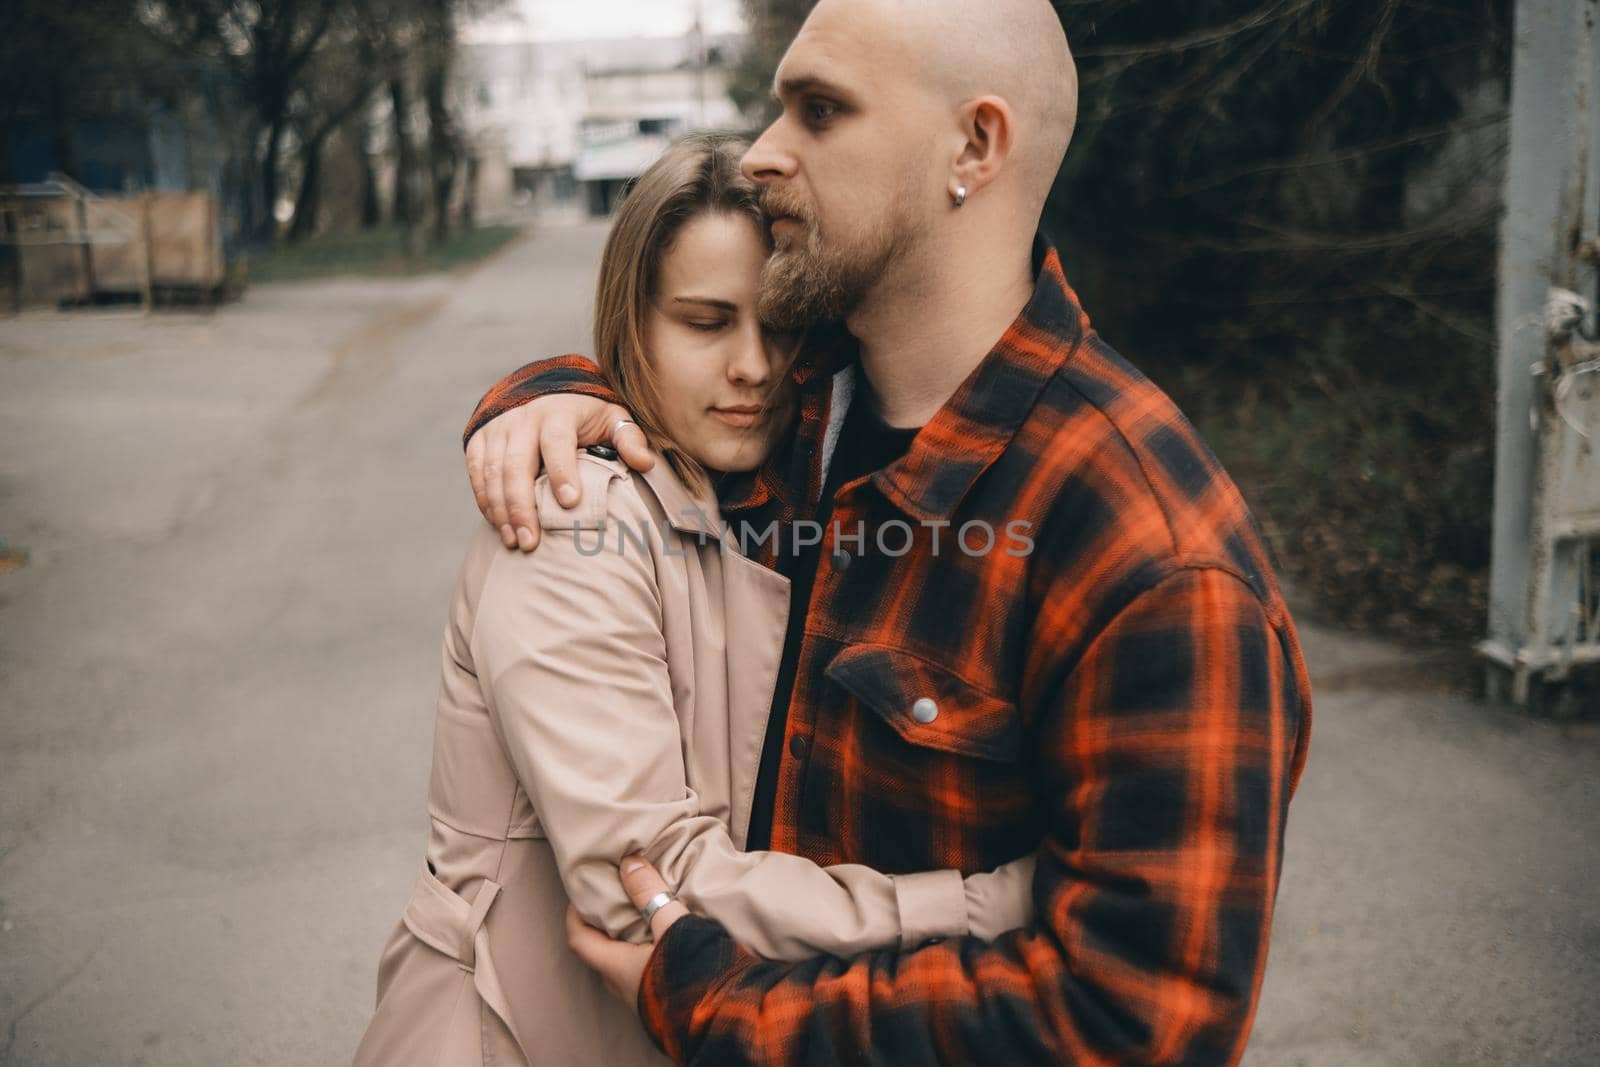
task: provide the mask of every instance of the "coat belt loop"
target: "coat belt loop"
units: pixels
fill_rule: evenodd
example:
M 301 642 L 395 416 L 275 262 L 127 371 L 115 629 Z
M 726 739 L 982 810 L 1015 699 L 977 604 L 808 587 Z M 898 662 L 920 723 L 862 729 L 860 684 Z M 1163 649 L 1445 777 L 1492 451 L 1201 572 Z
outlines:
M 466 969 L 471 970 L 475 965 L 475 941 L 477 933 L 483 924 L 490 908 L 501 889 L 500 884 L 486 880 L 481 885 L 469 912 L 461 937 L 459 960 Z

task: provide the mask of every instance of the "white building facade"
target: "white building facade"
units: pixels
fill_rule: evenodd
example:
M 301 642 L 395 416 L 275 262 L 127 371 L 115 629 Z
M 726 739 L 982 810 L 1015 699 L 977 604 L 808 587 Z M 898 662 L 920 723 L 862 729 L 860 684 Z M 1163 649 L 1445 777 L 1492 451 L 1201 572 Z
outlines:
M 729 67 L 741 39 L 731 36 L 703 38 L 693 33 L 682 37 L 562 41 L 509 41 L 462 45 L 457 66 L 456 96 L 462 103 L 463 121 L 479 161 L 478 212 L 487 217 L 531 210 L 542 215 L 608 215 L 626 183 L 651 164 L 674 138 L 702 129 L 743 129 L 744 121 L 728 96 Z

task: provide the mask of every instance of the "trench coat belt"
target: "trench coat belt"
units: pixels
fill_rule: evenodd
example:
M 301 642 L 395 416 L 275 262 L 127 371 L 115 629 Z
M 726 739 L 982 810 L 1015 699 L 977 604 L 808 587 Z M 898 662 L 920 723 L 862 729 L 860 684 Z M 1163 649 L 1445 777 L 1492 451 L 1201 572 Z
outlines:
M 489 951 L 488 935 L 483 924 L 502 887 L 489 879 L 481 882 L 477 895 L 471 904 L 442 884 L 424 861 L 416 886 L 403 914 L 403 923 L 419 940 L 454 960 L 462 970 L 473 975 L 473 983 L 480 997 L 500 1017 L 526 1054 L 527 1047 L 517 1030 Z
M 498 883 L 486 880 L 482 882 L 476 897 L 471 904 L 444 886 L 424 863 L 414 892 L 406 907 L 403 918 L 406 925 L 420 940 L 458 962 L 464 970 L 471 972 L 475 968 L 477 952 L 477 936 L 501 887 Z

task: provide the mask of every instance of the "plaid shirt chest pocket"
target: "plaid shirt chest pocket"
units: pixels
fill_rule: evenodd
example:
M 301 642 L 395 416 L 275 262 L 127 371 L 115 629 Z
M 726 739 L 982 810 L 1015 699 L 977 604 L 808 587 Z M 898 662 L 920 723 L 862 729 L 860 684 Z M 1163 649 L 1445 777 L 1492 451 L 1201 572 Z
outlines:
M 855 696 L 904 741 L 915 747 L 988 761 L 1013 764 L 1021 754 L 1023 729 L 1015 703 L 980 689 L 941 666 L 906 651 L 879 644 L 859 644 L 844 647 L 828 665 L 824 673 Z
M 822 708 L 838 708 L 820 715 L 815 745 L 798 776 L 794 845 L 801 854 L 834 862 L 866 862 L 890 874 L 948 867 L 968 874 L 992 869 L 1035 849 L 1039 839 L 1022 718 L 1015 702 L 967 680 L 927 658 L 894 646 L 859 642 L 839 648 L 826 665 Z

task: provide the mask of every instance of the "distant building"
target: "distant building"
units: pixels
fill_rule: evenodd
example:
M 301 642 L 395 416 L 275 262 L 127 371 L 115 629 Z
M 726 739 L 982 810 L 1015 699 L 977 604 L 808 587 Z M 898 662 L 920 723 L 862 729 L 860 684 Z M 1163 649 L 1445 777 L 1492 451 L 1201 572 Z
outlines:
M 478 211 L 487 216 L 526 204 L 543 213 L 608 215 L 624 185 L 652 163 L 675 137 L 698 130 L 741 127 L 741 117 L 728 96 L 729 65 L 741 39 L 733 36 L 685 37 L 469 44 L 462 46 L 457 69 L 457 98 L 463 101 L 463 123 L 479 152 Z

